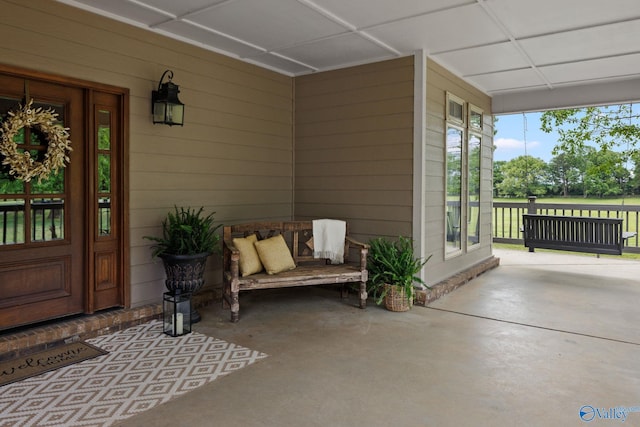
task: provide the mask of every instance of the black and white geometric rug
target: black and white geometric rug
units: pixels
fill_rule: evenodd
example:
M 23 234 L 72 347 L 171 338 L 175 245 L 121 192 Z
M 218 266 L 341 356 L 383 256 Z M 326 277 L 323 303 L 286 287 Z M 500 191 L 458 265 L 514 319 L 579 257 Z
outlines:
M 90 344 L 108 351 L 108 354 L 17 382 L 0 387 L 0 427 L 11 426 L 109 426 L 116 422 L 150 409 L 212 381 L 249 365 L 268 355 L 195 332 L 181 337 L 169 337 L 162 332 L 162 321 L 153 321 L 112 334 L 86 340 Z

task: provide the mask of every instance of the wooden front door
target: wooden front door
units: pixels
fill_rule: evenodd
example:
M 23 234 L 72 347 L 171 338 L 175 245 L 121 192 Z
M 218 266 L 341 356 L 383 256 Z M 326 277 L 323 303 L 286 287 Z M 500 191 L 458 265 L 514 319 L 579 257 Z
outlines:
M 80 313 L 89 313 L 102 308 L 125 305 L 122 254 L 122 228 L 120 218 L 123 214 L 120 191 L 122 187 L 119 171 L 114 165 L 121 160 L 121 112 L 118 97 L 63 83 L 0 74 L 0 118 L 7 121 L 9 111 L 16 111 L 25 99 L 33 99 L 33 106 L 54 109 L 62 126 L 69 128 L 72 149 L 68 166 L 45 179 L 26 182 L 12 178 L 9 166 L 0 167 L 0 330 Z M 19 151 L 28 151 L 41 160 L 48 147 L 47 135 L 36 126 L 24 128 L 14 139 Z

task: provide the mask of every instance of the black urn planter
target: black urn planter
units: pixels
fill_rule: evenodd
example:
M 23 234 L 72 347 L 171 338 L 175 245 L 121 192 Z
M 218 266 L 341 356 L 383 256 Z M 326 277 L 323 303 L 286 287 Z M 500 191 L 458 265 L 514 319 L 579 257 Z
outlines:
M 163 260 L 166 276 L 165 284 L 168 290 L 172 292 L 178 290 L 182 293 L 189 293 L 193 295 L 201 289 L 204 284 L 204 275 L 207 259 L 212 253 L 206 252 L 192 255 L 184 255 L 162 254 L 158 256 Z M 192 305 L 191 314 L 191 319 L 192 323 L 196 323 L 201 320 L 201 316 Z

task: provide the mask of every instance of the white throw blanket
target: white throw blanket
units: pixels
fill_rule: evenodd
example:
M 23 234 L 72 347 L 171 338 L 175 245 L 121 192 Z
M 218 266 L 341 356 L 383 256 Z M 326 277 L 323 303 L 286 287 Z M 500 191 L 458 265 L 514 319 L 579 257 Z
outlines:
M 313 220 L 313 231 L 314 253 L 314 258 L 322 258 L 329 259 L 332 264 L 342 264 L 344 261 L 344 249 L 346 230 L 346 222 L 339 220 L 322 219 L 318 220 Z

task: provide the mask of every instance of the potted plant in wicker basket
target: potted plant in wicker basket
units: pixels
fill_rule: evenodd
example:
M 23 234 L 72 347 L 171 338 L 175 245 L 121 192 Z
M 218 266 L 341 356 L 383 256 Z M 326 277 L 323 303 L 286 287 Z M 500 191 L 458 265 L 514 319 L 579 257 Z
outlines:
M 144 236 L 144 238 L 156 242 L 152 247 L 152 256 L 162 258 L 166 274 L 165 284 L 168 290 L 174 292 L 178 291 L 182 292 L 195 293 L 204 285 L 204 274 L 207 258 L 211 255 L 220 251 L 220 235 L 216 233 L 221 224 L 214 225 L 214 212 L 205 216 L 202 207 L 198 210 L 175 206 L 173 212 L 169 212 L 162 222 L 162 237 Z M 192 310 L 192 319 L 194 323 L 200 320 L 200 316 L 197 311 Z
M 387 309 L 393 311 L 407 311 L 412 307 L 414 296 L 414 284 L 417 283 L 426 286 L 425 282 L 417 275 L 432 256 L 425 259 L 415 257 L 412 239 L 400 236 L 397 241 L 391 241 L 384 238 L 377 238 L 370 241 L 370 247 L 368 255 L 369 289 L 378 304 L 384 303 Z

